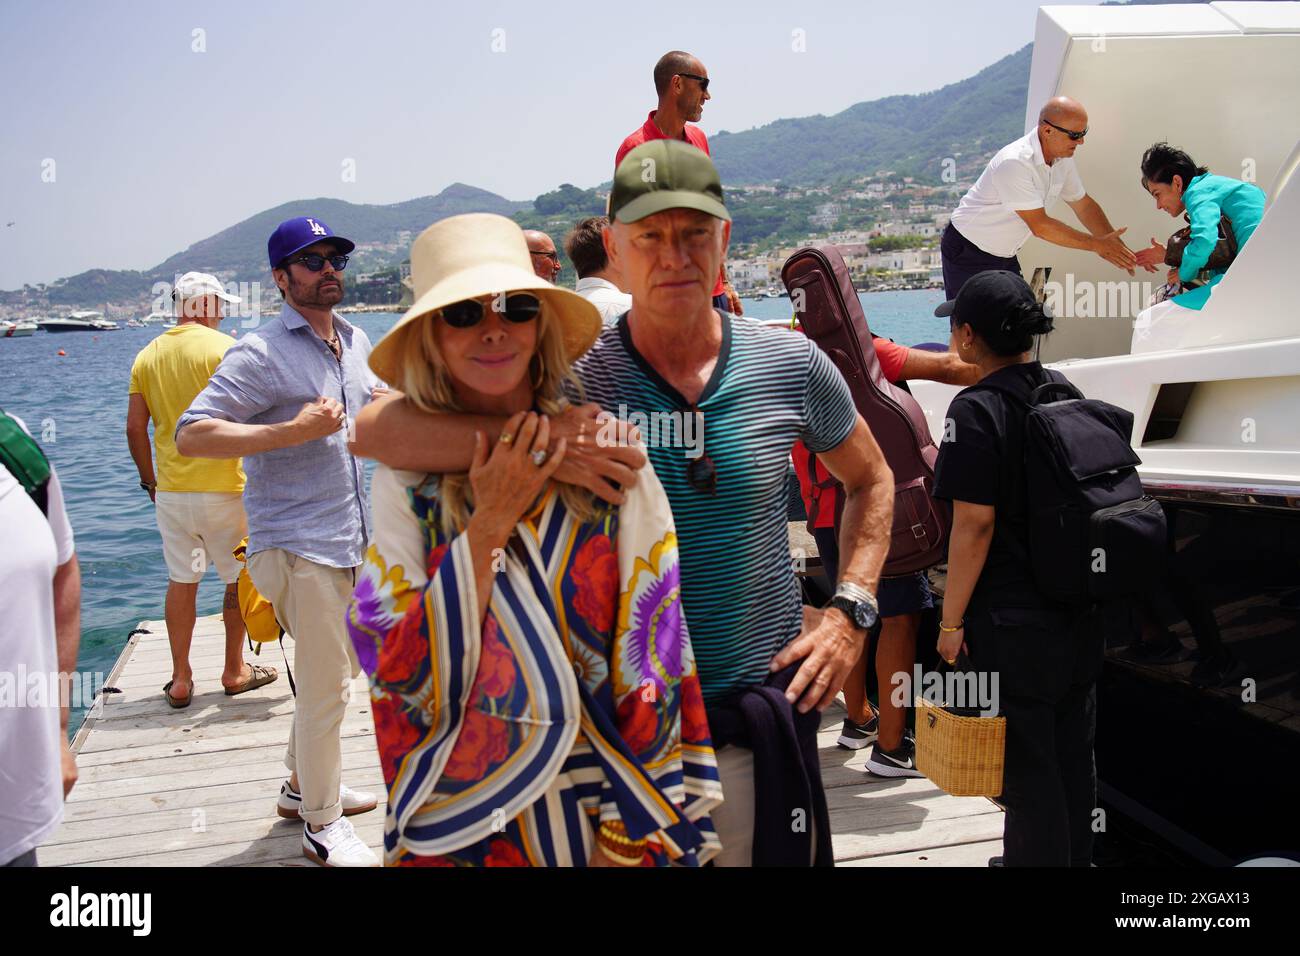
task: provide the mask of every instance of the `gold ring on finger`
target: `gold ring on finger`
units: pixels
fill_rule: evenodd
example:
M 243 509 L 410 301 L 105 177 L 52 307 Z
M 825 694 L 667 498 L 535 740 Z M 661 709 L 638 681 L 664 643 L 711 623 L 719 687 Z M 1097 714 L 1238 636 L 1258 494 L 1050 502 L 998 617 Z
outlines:
M 499 441 L 503 444 L 509 445 L 513 440 L 513 435 L 508 432 L 503 432 L 500 437 Z

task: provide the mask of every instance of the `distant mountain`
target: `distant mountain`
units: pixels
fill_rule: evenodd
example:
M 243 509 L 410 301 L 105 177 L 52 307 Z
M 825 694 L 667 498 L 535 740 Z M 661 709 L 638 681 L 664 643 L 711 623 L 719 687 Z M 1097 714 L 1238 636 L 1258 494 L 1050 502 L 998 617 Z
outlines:
M 508 200 L 494 193 L 456 182 L 438 194 L 387 205 L 358 204 L 331 198 L 304 199 L 287 203 L 257 214 L 196 243 L 154 267 L 144 271 L 94 269 L 46 285 L 43 298 L 52 306 L 83 306 L 135 302 L 146 296 L 155 281 L 172 282 L 178 273 L 193 270 L 209 272 L 228 280 L 270 282 L 265 254 L 267 239 L 280 222 L 296 215 L 315 214 L 327 222 L 333 230 L 358 242 L 350 272 L 371 272 L 396 265 L 409 256 L 410 240 L 428 225 L 443 218 L 467 212 L 489 212 L 509 216 L 531 208 L 531 203 Z M 31 292 L 25 291 L 0 293 L 0 302 L 13 305 Z
M 487 212 L 510 216 L 531 204 L 513 201 L 475 187 L 455 182 L 438 194 L 389 205 L 356 204 L 337 199 L 319 198 L 289 202 L 260 213 L 195 244 L 168 259 L 147 273 L 169 279 L 181 271 L 236 272 L 239 278 L 254 278 L 267 272 L 265 253 L 267 239 L 279 223 L 291 217 L 310 213 L 326 221 L 335 232 L 358 241 L 357 264 L 366 270 L 402 261 L 409 250 L 409 238 L 405 248 L 390 252 L 386 249 L 401 232 L 415 235 L 432 223 L 446 217 L 469 212 Z
M 779 180 L 789 184 L 819 185 L 866 175 L 883 168 L 938 183 L 944 158 L 960 153 L 987 153 L 1022 135 L 1032 47 L 1028 45 L 972 77 L 926 94 L 895 96 L 855 105 L 835 115 L 785 119 L 741 133 L 720 132 L 710 139 L 710 148 L 724 183 L 755 184 Z
M 1032 46 L 1027 46 L 967 79 L 926 94 L 895 96 L 855 105 L 835 115 L 785 119 L 745 132 L 720 132 L 710 139 L 712 153 L 727 187 L 780 182 L 784 186 L 841 184 L 885 168 L 923 183 L 939 184 L 945 158 L 953 157 L 962 177 L 972 178 L 985 156 L 1021 134 Z M 52 306 L 95 306 L 142 301 L 155 281 L 171 281 L 177 273 L 190 270 L 207 271 L 233 281 L 270 281 L 264 254 L 266 239 L 281 220 L 310 212 L 323 218 L 334 230 L 359 242 L 350 273 L 366 273 L 394 267 L 409 256 L 410 241 L 426 226 L 445 217 L 466 212 L 491 212 L 513 217 L 525 227 L 546 229 L 557 242 L 578 217 L 604 212 L 603 188 L 580 189 L 568 183 L 529 202 L 515 201 L 457 182 L 438 194 L 380 207 L 326 198 L 297 200 L 266 210 L 190 246 L 151 269 L 140 271 L 93 270 L 34 289 L 0 293 L 0 304 L 37 309 Z M 810 207 L 738 208 L 737 241 L 753 241 L 806 228 Z M 572 281 L 572 268 L 566 268 L 561 281 Z

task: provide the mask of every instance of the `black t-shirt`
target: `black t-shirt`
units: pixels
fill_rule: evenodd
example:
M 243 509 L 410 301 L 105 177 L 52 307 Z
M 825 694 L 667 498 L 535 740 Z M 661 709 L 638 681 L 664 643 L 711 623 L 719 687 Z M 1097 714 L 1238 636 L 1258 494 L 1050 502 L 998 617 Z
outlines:
M 1027 406 L 996 389 L 974 386 L 964 389 L 951 401 L 936 466 L 934 495 L 941 498 L 995 507 L 995 530 L 987 558 L 971 600 L 971 606 L 996 607 L 1043 607 L 1052 605 L 1035 587 L 1028 555 L 1028 517 L 1023 452 Z M 1037 361 L 1005 367 L 986 377 L 980 385 L 997 384 L 1027 399 L 1035 386 L 1062 378 L 1058 373 L 1049 374 Z

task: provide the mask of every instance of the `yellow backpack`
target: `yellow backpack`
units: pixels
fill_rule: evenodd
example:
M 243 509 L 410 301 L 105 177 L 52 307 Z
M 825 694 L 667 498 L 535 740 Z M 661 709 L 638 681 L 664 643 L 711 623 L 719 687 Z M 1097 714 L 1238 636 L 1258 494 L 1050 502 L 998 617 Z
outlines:
M 255 654 L 259 654 L 262 643 L 279 641 L 284 632 L 279 623 L 271 603 L 258 592 L 251 579 L 246 564 L 247 537 L 232 551 L 233 555 L 242 565 L 237 581 L 238 601 L 250 644 Z

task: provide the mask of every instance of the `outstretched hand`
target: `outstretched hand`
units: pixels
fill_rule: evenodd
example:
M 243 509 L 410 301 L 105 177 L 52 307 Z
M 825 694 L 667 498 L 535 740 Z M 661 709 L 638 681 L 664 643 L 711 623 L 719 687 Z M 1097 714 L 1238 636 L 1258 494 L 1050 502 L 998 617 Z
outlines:
M 1133 275 L 1137 260 L 1136 256 L 1120 238 L 1126 231 L 1127 227 L 1122 227 L 1109 233 L 1096 237 L 1096 243 L 1094 251 L 1101 257 L 1129 274 Z
M 1149 272 L 1155 272 L 1164 261 L 1166 253 L 1165 245 L 1160 244 L 1153 236 L 1150 246 L 1138 251 L 1135 255 L 1136 263 Z

